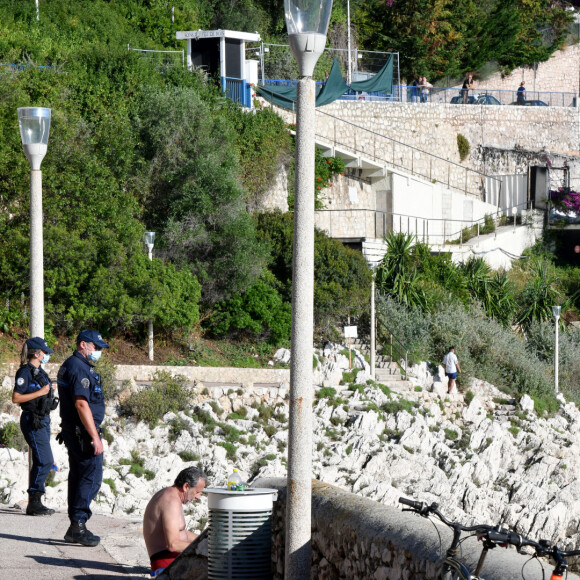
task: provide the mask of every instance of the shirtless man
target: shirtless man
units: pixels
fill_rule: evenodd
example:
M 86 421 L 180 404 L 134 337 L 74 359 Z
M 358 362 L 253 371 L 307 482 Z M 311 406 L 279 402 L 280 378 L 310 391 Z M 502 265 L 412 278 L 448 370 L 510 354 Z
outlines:
M 194 500 L 198 501 L 207 482 L 207 477 L 204 472 L 196 467 L 190 467 L 181 471 L 176 478 L 173 486 L 162 489 L 154 495 L 146 507 L 143 524 L 143 532 L 145 542 L 151 562 L 151 568 L 153 572 L 161 568 L 166 568 L 190 543 L 196 539 L 198 535 L 186 530 L 183 506 Z

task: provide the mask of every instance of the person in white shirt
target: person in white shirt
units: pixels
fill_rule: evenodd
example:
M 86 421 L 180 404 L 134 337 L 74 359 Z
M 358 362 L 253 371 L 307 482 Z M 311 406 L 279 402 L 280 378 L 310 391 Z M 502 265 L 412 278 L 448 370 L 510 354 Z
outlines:
M 457 357 L 455 354 L 455 347 L 451 346 L 448 353 L 444 357 L 442 363 L 445 367 L 445 373 L 449 380 L 448 385 L 448 394 L 452 393 L 457 375 L 458 372 L 461 373 L 459 362 Z

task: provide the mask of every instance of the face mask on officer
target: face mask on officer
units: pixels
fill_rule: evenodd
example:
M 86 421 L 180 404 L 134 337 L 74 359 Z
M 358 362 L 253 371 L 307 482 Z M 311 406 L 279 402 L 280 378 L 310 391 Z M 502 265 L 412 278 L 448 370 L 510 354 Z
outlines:
M 42 364 L 46 364 L 49 362 L 50 358 L 50 354 L 44 353 L 43 352 L 43 357 L 41 363 Z
M 87 358 L 90 360 L 95 362 L 99 360 L 101 356 L 102 352 L 101 350 L 95 350 L 87 355 Z

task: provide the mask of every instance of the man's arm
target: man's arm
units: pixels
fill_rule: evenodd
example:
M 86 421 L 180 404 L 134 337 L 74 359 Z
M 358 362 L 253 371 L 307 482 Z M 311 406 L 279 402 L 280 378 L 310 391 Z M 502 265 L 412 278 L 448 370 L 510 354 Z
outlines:
M 99 455 L 103 453 L 103 445 L 96 428 L 91 410 L 87 400 L 81 396 L 76 396 L 75 405 L 80 418 L 85 428 L 91 437 L 95 455 Z
M 166 546 L 169 551 L 181 553 L 187 548 L 191 542 L 197 538 L 197 534 L 191 532 L 185 529 L 185 524 L 182 505 L 180 501 L 176 500 L 168 502 L 163 507 L 161 517 L 163 530 L 165 537 Z

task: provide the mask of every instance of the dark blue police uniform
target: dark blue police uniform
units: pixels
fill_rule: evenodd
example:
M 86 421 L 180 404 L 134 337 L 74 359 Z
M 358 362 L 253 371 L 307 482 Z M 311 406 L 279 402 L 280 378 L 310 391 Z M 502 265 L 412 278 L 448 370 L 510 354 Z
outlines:
M 105 414 L 105 404 L 100 377 L 95 370 L 93 364 L 76 350 L 63 364 L 59 370 L 57 382 L 60 401 L 60 410 L 62 431 L 61 436 L 68 450 L 70 469 L 68 484 L 68 514 L 71 522 L 84 524 L 93 515 L 89 505 L 99 491 L 102 481 L 103 454 L 95 455 L 89 435 L 83 425 L 75 405 L 76 397 L 80 396 L 87 399 L 98 433 Z
M 30 447 L 32 458 L 32 467 L 30 472 L 28 494 L 36 493 L 45 494 L 45 481 L 54 463 L 50 442 L 50 409 L 46 409 L 46 413 L 38 412 L 49 395 L 45 395 L 21 404 L 22 412 L 20 420 L 20 426 L 26 441 Z M 20 367 L 16 374 L 14 392 L 24 395 L 39 391 L 44 385 L 52 383 L 43 368 L 37 368 L 29 363 Z

